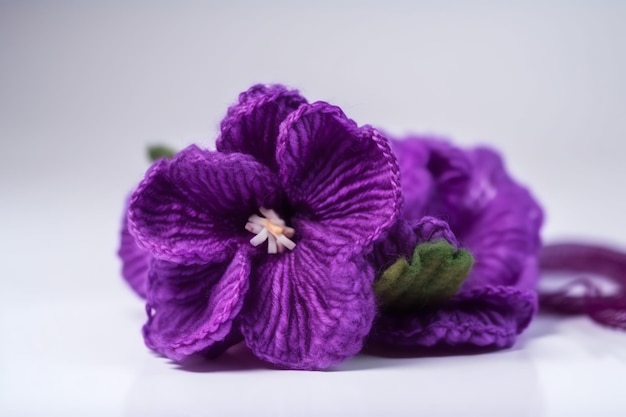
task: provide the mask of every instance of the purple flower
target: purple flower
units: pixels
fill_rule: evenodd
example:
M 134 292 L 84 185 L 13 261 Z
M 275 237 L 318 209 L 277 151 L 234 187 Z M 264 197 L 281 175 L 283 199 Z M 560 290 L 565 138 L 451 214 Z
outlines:
M 359 352 L 376 313 L 373 291 L 374 269 L 365 259 L 375 242 L 396 220 L 399 209 L 399 169 L 386 139 L 370 126 L 358 127 L 336 107 L 320 102 L 309 104 L 295 92 L 279 86 L 256 86 L 240 94 L 239 103 L 231 107 L 222 123 L 216 152 L 189 146 L 174 157 L 158 161 L 151 167 L 131 198 L 128 214 L 128 229 L 137 244 L 129 243 L 119 251 L 125 262 L 145 250 L 152 258 L 149 272 L 138 277 L 125 276 L 136 289 L 146 288 L 148 318 L 143 330 L 146 345 L 161 354 L 178 361 L 194 353 L 215 354 L 226 348 L 241 335 L 256 356 L 282 367 L 305 369 L 323 369 Z
M 374 324 L 370 338 L 371 342 L 406 347 L 445 345 L 465 345 L 507 347 L 513 344 L 517 335 L 528 325 L 536 309 L 536 295 L 534 288 L 538 275 L 537 255 L 540 248 L 539 229 L 542 222 L 542 211 L 529 192 L 509 177 L 498 154 L 486 148 L 463 151 L 444 141 L 419 138 L 392 142 L 392 147 L 398 158 L 401 171 L 403 195 L 405 202 L 400 219 L 378 244 L 372 258 L 380 271 L 400 257 L 410 258 L 417 244 L 445 238 L 454 248 L 468 248 L 475 258 L 475 264 L 457 294 L 451 299 L 408 312 L 382 312 Z

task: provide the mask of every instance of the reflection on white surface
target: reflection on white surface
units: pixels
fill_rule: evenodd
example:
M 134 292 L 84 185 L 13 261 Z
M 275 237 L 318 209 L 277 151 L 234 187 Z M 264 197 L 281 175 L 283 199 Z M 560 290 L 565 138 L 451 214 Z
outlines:
M 147 365 L 130 390 L 127 406 L 128 415 L 169 416 L 178 413 L 192 413 L 200 407 L 208 414 L 231 416 L 249 415 L 268 416 L 284 415 L 337 416 L 377 416 L 384 415 L 403 416 L 418 415 L 441 416 L 490 416 L 495 415 L 528 416 L 541 416 L 539 385 L 532 361 L 519 351 L 468 357 L 423 358 L 392 359 L 361 355 L 348 361 L 333 372 L 311 372 L 256 370 L 252 358 L 226 357 L 224 361 L 230 365 L 223 369 L 219 364 L 213 372 L 208 365 L 199 374 L 165 369 L 163 362 L 157 370 L 153 364 Z
M 178 369 L 144 349 L 139 330 L 145 318 L 142 306 L 122 284 L 115 252 L 123 198 L 145 170 L 144 145 L 159 140 L 178 147 L 192 142 L 213 143 L 219 121 L 238 92 L 255 82 L 283 82 L 301 89 L 311 100 L 322 99 L 341 105 L 351 118 L 399 133 L 410 130 L 451 135 L 463 143 L 489 142 L 503 151 L 513 172 L 538 195 L 549 213 L 545 236 L 581 235 L 625 245 L 623 221 L 626 136 L 626 4 L 617 1 L 533 2 L 394 1 L 383 4 L 327 1 L 299 6 L 278 1 L 261 6 L 245 1 L 219 6 L 207 2 L 104 4 L 0 2 L 0 312 L 0 416 L 284 415 L 505 416 L 625 416 L 626 398 L 621 393 L 626 372 L 626 335 L 597 327 L 585 319 L 540 318 L 512 351 L 453 357 L 385 358 L 363 355 L 346 362 L 334 372 L 300 372 L 267 370 L 248 354 L 231 354 L 217 364 L 198 365 L 196 372 Z
M 339 415 L 370 416 L 386 415 L 473 416 L 500 416 L 621 415 L 626 403 L 621 393 L 623 373 L 626 369 L 625 335 L 595 326 L 585 319 L 564 320 L 540 316 L 512 350 L 459 356 L 409 356 L 384 357 L 362 354 L 327 372 L 280 371 L 272 369 L 254 357 L 241 345 L 233 348 L 217 361 L 198 361 L 184 368 L 149 353 L 143 346 L 138 330 L 144 319 L 141 303 L 132 297 L 123 295 L 116 299 L 86 299 L 82 301 L 60 297 L 53 300 L 37 297 L 24 298 L 16 295 L 3 300 L 1 331 L 13 337 L 3 340 L 0 403 L 2 415 L 116 415 L 139 416 L 204 415 L 245 416 Z

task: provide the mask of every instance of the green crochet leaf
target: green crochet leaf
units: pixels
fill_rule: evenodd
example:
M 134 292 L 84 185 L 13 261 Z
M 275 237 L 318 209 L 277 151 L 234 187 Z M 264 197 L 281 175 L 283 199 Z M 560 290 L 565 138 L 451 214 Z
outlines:
M 413 310 L 429 306 L 445 300 L 456 294 L 471 271 L 474 259 L 469 251 L 462 249 L 458 250 L 445 240 L 419 244 L 415 249 L 410 263 L 404 258 L 399 259 L 387 269 L 383 273 L 379 280 L 374 285 L 374 289 L 383 309 L 401 311 Z
M 159 159 L 166 158 L 170 158 L 174 156 L 176 152 L 172 149 L 166 146 L 160 145 L 153 145 L 148 147 L 148 156 L 151 162 L 153 162 Z

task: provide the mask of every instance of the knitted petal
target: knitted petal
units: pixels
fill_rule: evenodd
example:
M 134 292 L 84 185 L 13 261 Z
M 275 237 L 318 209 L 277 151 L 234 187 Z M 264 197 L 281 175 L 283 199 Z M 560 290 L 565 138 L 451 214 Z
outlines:
M 369 257 L 376 269 L 378 276 L 391 265 L 401 258 L 407 259 L 411 259 L 413 251 L 417 243 L 417 238 L 410 222 L 403 219 L 398 219 L 394 224 L 385 234 L 382 238 L 376 241 L 372 253 Z
M 181 265 L 163 261 L 156 261 L 150 273 L 147 309 L 148 321 L 143 327 L 144 340 L 148 347 L 173 360 L 180 361 L 191 354 L 199 352 L 213 354 L 226 348 L 221 342 L 231 335 L 232 322 L 242 307 L 244 296 L 247 290 L 251 262 L 239 251 L 229 263 L 202 265 Z
M 512 346 L 517 335 L 527 327 L 536 309 L 536 295 L 534 291 L 505 286 L 487 286 L 455 297 L 448 303 L 439 307 L 420 311 L 410 314 L 393 315 L 389 314 L 381 316 L 375 324 L 369 339 L 374 343 L 402 347 L 454 346 L 458 345 L 503 348 Z
M 149 251 L 137 245 L 135 239 L 130 233 L 128 229 L 128 221 L 127 217 L 129 200 L 127 200 L 123 215 L 122 226 L 120 234 L 121 235 L 120 246 L 118 250 L 118 255 L 122 262 L 122 275 L 125 280 L 140 297 L 145 299 L 146 295 L 148 272 L 153 258 Z
M 540 208 L 527 190 L 511 180 L 506 173 L 500 157 L 493 151 L 479 148 L 470 154 L 475 169 L 467 203 L 468 209 L 472 212 L 471 223 L 464 224 L 459 236 L 465 245 L 470 248 L 476 260 L 472 273 L 464 285 L 468 289 L 488 285 L 515 285 L 524 288 L 533 288 L 538 275 L 520 275 L 529 256 L 536 257 L 540 247 L 539 230 L 542 220 L 542 213 Z
M 246 343 L 259 358 L 283 367 L 295 369 L 324 369 L 359 352 L 373 320 L 375 304 L 372 289 L 373 269 L 361 259 L 334 259 L 332 250 L 320 242 L 306 243 L 301 241 L 294 251 L 270 258 L 258 268 L 251 281 L 251 292 L 256 296 L 248 298 L 249 304 L 242 314 L 242 330 Z
M 397 157 L 402 181 L 402 191 L 403 203 L 401 216 L 405 219 L 410 220 L 420 218 L 423 214 L 433 188 L 433 180 L 431 175 L 426 168 L 429 157 L 429 149 L 425 141 L 412 139 L 404 140 L 390 140 L 391 149 Z
M 434 217 L 426 216 L 416 221 L 408 221 L 403 219 L 399 219 L 386 234 L 384 238 L 378 240 L 375 245 L 371 258 L 378 272 L 382 271 L 401 258 L 410 259 L 413 255 L 413 251 L 418 244 L 428 242 L 444 239 L 456 248 L 460 247 L 458 241 L 446 222 Z
M 403 217 L 407 219 L 415 219 L 428 215 L 456 222 L 458 215 L 459 206 L 464 202 L 472 174 L 470 161 L 465 152 L 442 140 L 422 138 L 413 138 L 405 140 L 392 141 L 392 148 L 397 156 L 403 180 L 402 189 L 404 200 Z
M 244 229 L 248 218 L 262 206 L 271 207 L 278 205 L 279 194 L 274 174 L 250 156 L 242 154 L 224 154 L 202 150 L 193 145 L 175 155 L 173 160 L 160 160 L 148 172 L 132 198 L 129 211 L 129 228 L 140 246 L 148 249 L 157 258 L 184 264 L 216 262 L 226 259 L 233 254 L 238 243 L 247 242 L 251 235 Z
M 277 151 L 280 179 L 297 218 L 316 222 L 326 230 L 328 244 L 340 248 L 356 251 L 372 242 L 394 223 L 399 208 L 400 186 L 397 162 L 389 147 L 387 140 L 371 127 L 358 128 L 354 122 L 346 118 L 340 109 L 322 102 L 309 105 L 303 105 L 288 117 L 281 127 Z
M 307 101 L 295 90 L 289 90 L 282 86 L 278 85 L 267 86 L 263 85 L 255 85 L 247 91 L 240 94 L 238 103 L 229 108 L 226 116 L 221 123 L 221 134 L 216 143 L 217 150 L 226 153 L 238 152 L 252 155 L 258 160 L 272 169 L 276 169 L 275 153 L 276 143 L 280 123 L 293 111 Z
M 225 337 L 223 340 L 214 343 L 208 347 L 199 352 L 201 355 L 207 359 L 215 359 L 222 355 L 223 353 L 231 347 L 239 343 L 243 340 L 243 336 L 241 334 L 237 320 L 236 318 L 231 324 L 231 328 L 229 333 Z
M 413 229 L 418 244 L 443 239 L 449 242 L 453 246 L 457 248 L 460 246 L 456 237 L 450 228 L 447 222 L 430 216 L 423 217 L 413 224 Z

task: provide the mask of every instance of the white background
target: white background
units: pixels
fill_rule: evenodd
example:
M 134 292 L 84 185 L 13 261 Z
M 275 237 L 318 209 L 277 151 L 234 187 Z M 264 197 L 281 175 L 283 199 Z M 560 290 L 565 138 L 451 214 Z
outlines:
M 336 416 L 626 416 L 623 379 L 626 372 L 626 335 L 596 326 L 584 318 L 562 319 L 540 316 L 511 351 L 469 356 L 389 358 L 361 355 L 328 372 L 271 371 L 241 348 L 212 363 L 199 363 L 189 372 L 147 352 L 138 330 L 144 320 L 143 304 L 126 288 L 119 275 L 120 264 L 115 255 L 123 198 L 147 167 L 144 146 L 159 140 L 179 148 L 195 141 L 209 146 L 216 137 L 218 122 L 239 92 L 256 82 L 281 82 L 300 89 L 311 100 L 323 99 L 339 105 L 356 121 L 380 126 L 396 134 L 412 131 L 445 135 L 464 145 L 488 143 L 502 150 L 514 175 L 532 188 L 547 210 L 546 241 L 568 236 L 625 246 L 626 34 L 626 2 L 606 1 L 446 2 L 280 2 L 181 3 L 122 1 L 101 5 L 94 3 L 0 2 L 0 416 L 176 416 L 181 415 Z

